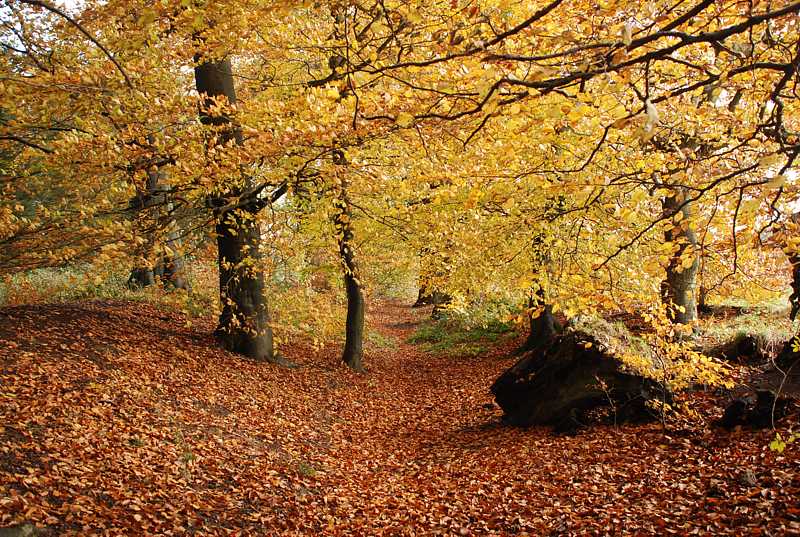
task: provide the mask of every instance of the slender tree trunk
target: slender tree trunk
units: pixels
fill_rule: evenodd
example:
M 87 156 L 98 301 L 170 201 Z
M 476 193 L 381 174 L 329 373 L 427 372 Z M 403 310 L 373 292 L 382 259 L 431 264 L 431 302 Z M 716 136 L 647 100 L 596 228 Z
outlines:
M 241 209 L 232 211 L 221 211 L 216 227 L 221 303 L 223 307 L 215 334 L 226 349 L 257 359 L 274 362 L 279 360 L 275 355 L 266 298 L 263 272 L 259 267 L 261 232 L 254 213 Z M 217 138 L 219 145 L 233 140 L 238 144 L 242 143 L 242 135 L 229 116 L 222 114 L 210 115 L 208 111 L 212 109 L 216 99 L 224 98 L 230 104 L 234 104 L 236 100 L 231 64 L 229 59 L 214 61 L 201 61 L 198 57 L 198 64 L 195 68 L 196 90 L 204 99 L 200 115 L 201 120 L 204 124 L 217 128 Z M 236 198 L 241 195 L 241 188 L 232 188 L 217 200 L 218 205 L 224 205 L 226 198 Z
M 800 309 L 800 253 L 792 250 L 785 250 L 791 267 L 791 276 L 792 274 L 791 285 L 792 292 L 790 295 L 789 300 L 791 308 L 790 313 L 790 319 L 794 321 Z M 791 223 L 789 227 L 790 230 L 796 230 L 800 220 L 800 212 L 796 212 L 791 217 Z
M 162 280 L 165 285 L 177 289 L 191 290 L 191 286 L 186 276 L 185 260 L 183 256 L 180 252 L 181 246 L 181 242 L 179 233 L 175 226 L 174 222 L 170 223 L 171 229 L 168 231 L 166 244 L 170 251 L 169 253 L 165 253 L 162 260 L 163 265 Z
M 167 228 L 166 241 L 166 250 L 161 259 L 161 272 L 160 276 L 164 285 L 176 289 L 180 289 L 191 290 L 190 283 L 186 276 L 185 261 L 181 252 L 182 248 L 181 239 L 178 226 L 174 219 L 171 216 L 174 206 L 170 198 L 170 190 L 164 192 L 166 202 L 163 209 L 165 219 Z
M 416 302 L 411 306 L 415 308 L 433 304 L 433 293 L 428 282 L 429 276 L 428 272 L 429 268 L 426 261 L 426 257 L 429 253 L 429 248 L 422 248 L 419 254 L 420 266 L 420 272 L 418 278 L 418 296 Z
M 551 258 L 546 242 L 546 232 L 540 231 L 535 233 L 532 239 L 530 252 L 533 277 L 539 283 L 531 287 L 527 305 L 531 310 L 529 317 L 529 332 L 525 342 L 516 350 L 514 354 L 522 354 L 545 346 L 561 331 L 562 327 L 553 314 L 552 305 L 548 303 L 545 285 L 542 281 L 547 272 Z M 548 213 L 563 208 L 564 198 L 560 197 L 555 201 L 549 200 L 547 206 Z M 534 316 L 534 308 L 541 309 L 537 311 L 538 315 Z
M 699 266 L 698 245 L 697 236 L 690 226 L 692 211 L 692 203 L 685 204 L 685 192 L 681 189 L 675 191 L 675 196 L 662 199 L 662 206 L 665 214 L 670 215 L 676 213 L 681 215 L 680 221 L 674 223 L 673 227 L 665 232 L 665 241 L 677 244 L 677 249 L 674 253 L 667 267 L 665 279 L 662 283 L 662 298 L 665 303 L 674 305 L 675 309 L 670 313 L 670 317 L 676 324 L 689 324 L 697 319 L 696 278 Z M 691 265 L 684 265 L 682 256 L 692 255 Z
M 141 289 L 155 284 L 156 280 L 156 272 L 154 267 L 151 262 L 153 256 L 154 244 L 153 232 L 146 232 L 143 258 L 145 262 L 141 266 L 137 266 L 132 269 L 127 283 L 130 288 L 135 289 Z M 148 171 L 147 176 L 147 182 L 144 191 L 139 191 L 135 197 L 130 200 L 129 205 L 130 208 L 140 212 L 150 210 L 156 204 L 153 202 L 158 185 L 159 179 L 157 171 Z
M 339 198 L 336 203 L 340 211 L 336 213 L 335 222 L 336 229 L 339 239 L 339 249 L 343 270 L 347 298 L 346 337 L 342 360 L 352 369 L 359 372 L 363 371 L 363 342 L 365 307 L 365 301 L 354 253 L 354 237 L 351 219 L 352 212 L 347 192 L 347 184 L 343 178 Z
M 429 305 L 434 305 L 430 318 L 437 320 L 443 318 L 446 311 L 446 307 L 453 298 L 435 287 L 436 282 L 441 281 L 447 273 L 446 264 L 446 258 L 442 263 L 440 267 L 437 262 L 435 254 L 432 253 L 429 248 L 423 248 L 420 253 L 420 268 L 418 297 L 412 307 L 421 307 Z
M 431 315 L 432 319 L 438 320 L 444 318 L 448 306 L 452 300 L 452 297 L 448 294 L 438 290 L 434 290 L 430 296 L 430 303 L 434 305 Z
M 127 284 L 132 290 L 142 289 L 155 284 L 155 277 L 153 267 L 142 266 L 140 267 L 134 267 L 131 271 Z

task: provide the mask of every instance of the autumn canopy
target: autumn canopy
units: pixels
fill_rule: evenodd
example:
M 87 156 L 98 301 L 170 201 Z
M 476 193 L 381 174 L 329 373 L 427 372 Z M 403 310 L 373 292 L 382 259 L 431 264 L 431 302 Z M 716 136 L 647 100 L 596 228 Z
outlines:
M 122 273 L 127 293 L 154 294 L 191 318 L 215 318 L 214 341 L 237 355 L 293 369 L 293 345 L 330 349 L 357 373 L 377 367 L 368 351 L 372 307 L 409 288 L 442 324 L 482 328 L 502 323 L 528 336 L 513 346 L 529 360 L 493 388 L 504 411 L 517 407 L 530 423 L 560 424 L 586 405 L 584 376 L 576 376 L 578 396 L 541 420 L 518 382 L 534 373 L 545 379 L 541 356 L 557 357 L 569 374 L 584 367 L 605 378 L 590 400 L 622 405 L 641 394 L 656 417 L 678 409 L 677 393 L 698 386 L 733 387 L 736 375 L 702 345 L 703 313 L 736 304 L 789 306 L 792 321 L 800 305 L 800 74 L 800 1 L 454 0 L 108 0 L 104 1 L 2 0 L 0 9 L 0 272 L 9 294 L 30 274 L 81 268 L 71 286 L 100 288 Z M 773 350 L 783 367 L 797 362 L 794 328 Z M 591 361 L 614 356 L 613 372 Z

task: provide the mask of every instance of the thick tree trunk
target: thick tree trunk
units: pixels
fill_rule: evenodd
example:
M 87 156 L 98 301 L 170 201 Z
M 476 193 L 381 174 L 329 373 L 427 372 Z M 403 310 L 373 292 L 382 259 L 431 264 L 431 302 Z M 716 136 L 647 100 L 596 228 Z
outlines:
M 662 298 L 666 304 L 670 304 L 675 306 L 669 317 L 677 324 L 689 324 L 697 319 L 696 278 L 699 266 L 698 243 L 696 233 L 691 229 L 690 224 L 692 213 L 692 207 L 691 203 L 684 204 L 686 198 L 684 190 L 676 190 L 673 197 L 662 199 L 662 205 L 665 215 L 679 214 L 682 218 L 665 232 L 665 241 L 676 244 L 678 248 L 673 255 L 666 270 L 666 277 L 662 284 Z M 682 258 L 686 255 L 694 256 L 690 265 L 684 266 Z
M 664 386 L 652 380 L 629 371 L 618 357 L 605 351 L 603 346 L 590 334 L 569 331 L 552 340 L 539 350 L 525 354 L 517 363 L 498 377 L 491 389 L 508 422 L 518 426 L 551 425 L 562 431 L 568 431 L 580 427 L 584 421 L 583 413 L 599 407 L 610 407 L 614 422 L 654 419 L 655 415 L 647 408 L 648 401 L 656 402 L 660 399 L 670 403 L 670 395 Z
M 348 302 L 346 324 L 346 339 L 343 354 L 343 361 L 352 369 L 356 371 L 363 371 L 363 341 L 365 306 L 365 302 L 362 290 L 356 278 L 349 274 L 345 274 L 345 282 Z
M 356 371 L 363 371 L 363 341 L 365 306 L 365 301 L 359 277 L 353 246 L 352 212 L 346 190 L 347 186 L 343 179 L 340 197 L 337 203 L 339 210 L 335 218 L 335 224 L 339 240 L 339 249 L 343 270 L 347 298 L 346 337 L 342 360 L 352 369 Z
M 220 297 L 223 308 L 215 334 L 226 349 L 243 354 L 252 358 L 274 362 L 278 360 L 274 354 L 272 334 L 269 319 L 263 274 L 258 264 L 261 237 L 259 225 L 253 214 L 243 210 L 221 212 L 216 226 L 220 283 Z M 236 102 L 234 84 L 230 59 L 215 61 L 199 61 L 195 69 L 196 89 L 203 99 L 200 117 L 203 123 L 217 128 L 217 143 L 224 144 L 232 140 L 239 144 L 243 143 L 241 132 L 224 113 L 211 115 L 215 102 L 222 98 L 232 105 Z M 233 188 L 216 200 L 221 205 L 225 203 L 225 199 L 236 198 L 241 194 L 241 189 Z
M 260 360 L 275 361 L 272 333 L 269 325 L 270 321 L 265 296 L 265 286 L 262 270 L 258 267 L 260 238 L 260 227 L 250 214 L 243 212 L 228 212 L 216 226 L 217 241 L 219 256 L 219 274 L 220 296 L 223 307 L 215 334 L 226 349 Z

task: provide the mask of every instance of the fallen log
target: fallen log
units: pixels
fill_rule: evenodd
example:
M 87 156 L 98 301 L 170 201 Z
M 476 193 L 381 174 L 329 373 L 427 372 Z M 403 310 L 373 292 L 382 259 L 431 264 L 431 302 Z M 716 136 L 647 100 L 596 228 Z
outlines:
M 506 421 L 516 426 L 548 425 L 566 431 L 583 426 L 584 413 L 601 407 L 609 409 L 615 422 L 651 420 L 659 415 L 652 407 L 663 401 L 670 403 L 672 395 L 664 385 L 627 368 L 619 358 L 594 336 L 579 331 L 569 330 L 544 346 L 524 354 L 516 364 L 499 376 L 491 388 L 497 402 L 504 412 Z
M 757 335 L 745 334 L 739 334 L 731 340 L 723 343 L 707 351 L 705 351 L 707 355 L 712 356 L 724 361 L 741 364 L 747 364 L 756 365 L 765 363 L 768 359 L 768 354 L 767 345 L 769 344 Z
M 787 414 L 791 406 L 800 403 L 800 353 L 795 352 L 790 340 L 784 346 L 776 358 L 768 367 L 749 378 L 737 391 L 737 396 L 729 402 L 717 424 L 728 429 L 739 426 L 757 428 L 772 427 Z

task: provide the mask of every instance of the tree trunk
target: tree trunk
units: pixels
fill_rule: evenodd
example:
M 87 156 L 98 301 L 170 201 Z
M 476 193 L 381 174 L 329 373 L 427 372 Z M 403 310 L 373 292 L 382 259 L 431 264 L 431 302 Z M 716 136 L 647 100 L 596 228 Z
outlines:
M 552 304 L 548 304 L 545 285 L 548 266 L 550 262 L 550 253 L 546 243 L 546 235 L 545 231 L 540 231 L 533 236 L 530 250 L 533 278 L 537 283 L 531 287 L 528 303 L 528 307 L 532 310 L 529 316 L 529 331 L 527 339 L 516 351 L 517 355 L 546 346 L 561 332 L 562 327 L 553 314 Z M 563 207 L 563 199 L 560 197 L 556 205 L 552 200 L 547 201 L 548 211 L 559 209 Z M 537 317 L 533 316 L 533 308 L 542 308 Z
M 166 244 L 169 249 L 169 253 L 165 253 L 162 259 L 163 269 L 161 277 L 164 285 L 177 289 L 191 290 L 191 285 L 186 277 L 185 266 L 185 261 L 183 256 L 180 252 L 181 244 L 180 236 L 178 230 L 173 227 L 168 231 Z M 175 226 L 175 222 L 171 222 L 169 226 Z
M 452 300 L 452 297 L 448 294 L 438 290 L 434 290 L 432 294 L 431 293 L 430 303 L 434 305 L 431 315 L 431 319 L 438 320 L 444 318 L 448 306 Z
M 257 359 L 273 362 L 278 361 L 275 355 L 265 292 L 264 276 L 258 265 L 261 238 L 260 227 L 253 213 L 240 209 L 220 212 L 216 226 L 220 288 L 220 297 L 223 308 L 215 334 L 226 349 Z M 240 131 L 225 113 L 210 115 L 216 100 L 222 98 L 233 105 L 236 101 L 231 62 L 227 59 L 216 61 L 201 61 L 197 58 L 198 64 L 195 68 L 196 90 L 203 98 L 200 114 L 201 123 L 217 128 L 217 144 L 224 144 L 232 140 L 239 144 L 243 141 Z M 236 198 L 241 195 L 241 188 L 232 188 L 213 202 L 216 206 L 224 205 L 226 198 Z
M 271 328 L 265 295 L 265 285 L 262 270 L 258 267 L 260 239 L 260 226 L 246 211 L 230 211 L 216 225 L 217 242 L 218 246 L 220 299 L 223 307 L 215 334 L 227 350 L 260 360 L 275 361 Z
M 128 286 L 132 288 L 143 288 L 155 284 L 157 277 L 163 282 L 165 286 L 189 290 L 190 286 L 185 276 L 185 262 L 180 251 L 181 243 L 176 224 L 170 215 L 173 207 L 169 197 L 169 189 L 163 185 L 162 180 L 164 176 L 162 171 L 148 171 L 148 178 L 145 192 L 141 192 L 129 202 L 129 207 L 142 211 L 146 210 L 153 212 L 154 228 L 148 232 L 145 260 L 151 259 L 153 253 L 155 239 L 154 235 L 158 232 L 159 213 L 166 219 L 167 234 L 166 243 L 168 251 L 162 252 L 155 261 L 155 265 L 145 265 L 133 268 L 128 281 Z
M 552 340 L 539 350 L 525 354 L 517 363 L 498 377 L 490 389 L 508 422 L 517 426 L 551 425 L 562 431 L 568 431 L 580 427 L 585 421 L 584 413 L 600 407 L 610 407 L 612 419 L 617 422 L 655 419 L 655 415 L 647 406 L 647 401 L 656 402 L 660 399 L 670 403 L 671 397 L 666 387 L 651 379 L 629 371 L 618 357 L 610 353 L 590 334 L 569 331 Z
M 800 309 L 800 252 L 794 251 L 794 248 L 785 248 L 791 268 L 791 287 L 792 291 L 789 298 L 791 308 L 789 314 L 790 320 L 794 321 Z M 795 348 L 794 343 L 797 338 L 800 338 L 800 334 L 796 334 L 794 338 L 790 339 L 784 346 L 775 361 L 776 365 L 784 370 L 795 370 L 796 383 L 800 386 L 800 364 L 800 353 L 794 351 Z M 800 224 L 800 212 L 796 212 L 791 217 L 791 224 L 787 233 L 796 233 L 797 225 Z
M 154 267 L 147 262 L 151 259 L 153 252 L 153 246 L 154 238 L 152 232 L 147 232 L 145 236 L 145 249 L 143 257 L 145 262 L 143 265 L 134 267 L 131 271 L 127 284 L 132 289 L 141 289 L 155 284 Z M 158 182 L 158 173 L 153 171 L 148 171 L 147 176 L 147 182 L 144 191 L 139 190 L 136 196 L 129 201 L 129 209 L 138 212 L 144 211 L 154 205 L 152 201 L 156 191 Z
M 676 324 L 689 324 L 697 319 L 696 284 L 696 276 L 699 268 L 698 243 L 697 236 L 689 225 L 692 214 L 692 203 L 684 204 L 686 193 L 681 189 L 675 189 L 675 196 L 662 199 L 662 205 L 665 215 L 669 215 L 674 223 L 673 214 L 681 215 L 681 219 L 665 232 L 665 240 L 679 246 L 672 256 L 666 271 L 666 277 L 662 284 L 662 298 L 666 304 L 675 306 L 674 310 L 670 312 L 670 317 Z M 692 255 L 691 265 L 684 266 L 681 256 Z
M 792 292 L 789 298 L 791 308 L 790 313 L 790 319 L 794 321 L 800 308 L 800 255 L 796 254 L 791 254 L 789 258 L 792 270 L 792 280 L 791 284 Z
M 540 348 L 550 343 L 552 339 L 558 335 L 562 327 L 553 314 L 552 306 L 545 303 L 544 291 L 540 288 L 533 292 L 529 302 L 529 307 L 534 308 L 544 304 L 543 310 L 539 312 L 538 316 L 534 318 L 533 314 L 529 315 L 530 329 L 526 340 L 514 353 L 518 355 L 536 349 Z
M 131 271 L 127 284 L 132 290 L 141 289 L 155 284 L 155 277 L 153 268 L 145 266 L 134 267 Z
M 427 286 L 422 281 L 419 285 L 418 297 L 416 301 L 412 306 L 414 308 L 422 307 L 433 303 L 433 296 L 428 290 Z
M 357 268 L 353 246 L 352 212 L 347 193 L 347 185 L 343 178 L 342 183 L 340 197 L 337 203 L 339 210 L 335 218 L 335 225 L 339 241 L 339 249 L 343 270 L 347 298 L 346 339 L 342 359 L 352 370 L 363 372 L 363 341 L 365 306 L 365 302 Z
M 791 273 L 792 277 L 791 284 L 792 292 L 789 298 L 791 308 L 790 313 L 790 319 L 794 321 L 800 308 L 800 253 L 792 250 L 788 250 L 787 255 L 791 268 Z M 791 215 L 791 225 L 789 229 L 797 229 L 796 225 L 800 224 L 800 211 Z

